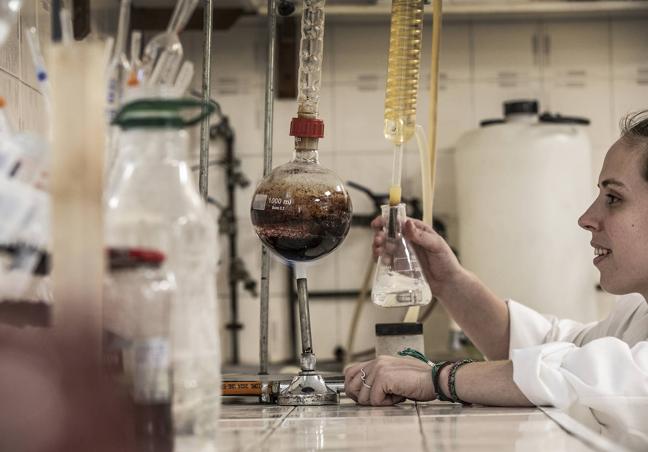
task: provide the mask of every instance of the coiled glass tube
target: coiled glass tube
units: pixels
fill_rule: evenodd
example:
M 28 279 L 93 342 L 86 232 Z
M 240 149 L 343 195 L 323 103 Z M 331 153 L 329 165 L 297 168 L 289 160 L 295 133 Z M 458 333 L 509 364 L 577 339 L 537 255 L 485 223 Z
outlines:
M 414 135 L 416 123 L 416 107 L 422 39 L 423 11 L 423 0 L 392 0 L 392 8 L 389 55 L 384 117 L 385 121 L 384 136 L 395 144 L 402 144 L 406 142 Z
M 304 8 L 302 18 L 300 53 L 300 63 L 298 81 L 299 92 L 298 97 L 298 112 L 300 116 L 316 117 L 318 112 L 319 96 L 321 85 L 324 27 L 324 8 L 325 0 L 304 0 Z

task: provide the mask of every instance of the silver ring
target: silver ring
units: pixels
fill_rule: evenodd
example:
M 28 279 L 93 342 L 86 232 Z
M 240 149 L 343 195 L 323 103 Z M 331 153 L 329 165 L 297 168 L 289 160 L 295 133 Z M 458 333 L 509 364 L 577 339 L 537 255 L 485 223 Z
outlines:
M 366 378 L 367 376 L 365 370 L 364 372 L 364 368 L 363 368 L 360 370 L 361 374 L 361 381 L 364 386 L 369 389 L 371 389 L 372 386 L 366 383 Z

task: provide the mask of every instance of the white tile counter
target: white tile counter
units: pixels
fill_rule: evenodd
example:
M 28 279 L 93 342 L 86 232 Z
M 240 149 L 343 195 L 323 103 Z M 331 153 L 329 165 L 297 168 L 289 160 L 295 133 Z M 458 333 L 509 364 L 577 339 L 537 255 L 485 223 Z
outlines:
M 468 407 L 438 402 L 416 404 L 411 402 L 384 408 L 357 406 L 351 399 L 343 398 L 340 406 L 310 407 L 284 407 L 269 405 L 227 403 L 222 406 L 219 436 L 219 452 L 234 451 L 298 451 L 325 450 L 429 452 L 435 451 L 511 451 L 530 452 L 534 451 L 571 452 L 609 450 L 609 444 L 598 437 L 576 436 L 568 432 L 543 411 L 534 408 L 522 409 L 479 407 Z

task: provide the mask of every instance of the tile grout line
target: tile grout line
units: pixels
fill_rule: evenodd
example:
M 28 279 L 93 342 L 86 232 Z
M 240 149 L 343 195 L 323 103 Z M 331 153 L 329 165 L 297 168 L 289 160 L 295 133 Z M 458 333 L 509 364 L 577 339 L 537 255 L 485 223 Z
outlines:
M 420 434 L 421 434 L 423 450 L 426 452 L 429 452 L 430 450 L 427 442 L 427 438 L 424 432 L 422 422 L 419 404 L 418 402 L 415 402 L 415 406 L 417 415 L 417 420 L 419 427 Z
M 274 423 L 270 428 L 256 443 L 253 444 L 248 448 L 244 450 L 248 451 L 253 451 L 258 450 L 258 447 L 266 441 L 285 421 L 291 414 L 295 411 L 296 407 L 292 407 L 288 412 Z
M 19 82 L 19 83 L 35 92 L 42 95 L 42 92 L 38 89 L 30 85 L 25 81 L 18 76 L 10 72 L 5 69 L 0 67 L 0 72 L 1 72 Z

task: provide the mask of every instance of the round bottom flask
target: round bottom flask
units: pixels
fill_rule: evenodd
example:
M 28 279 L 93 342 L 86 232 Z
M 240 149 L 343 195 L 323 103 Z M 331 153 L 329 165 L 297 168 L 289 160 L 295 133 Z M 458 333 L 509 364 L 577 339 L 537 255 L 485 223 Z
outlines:
M 337 248 L 346 236 L 350 228 L 352 209 L 351 200 L 342 182 L 335 173 L 319 165 L 317 150 L 296 150 L 293 160 L 276 168 L 259 183 L 253 198 L 251 208 L 251 219 L 256 233 L 265 245 L 284 260 L 295 262 L 308 262 L 324 257 Z

